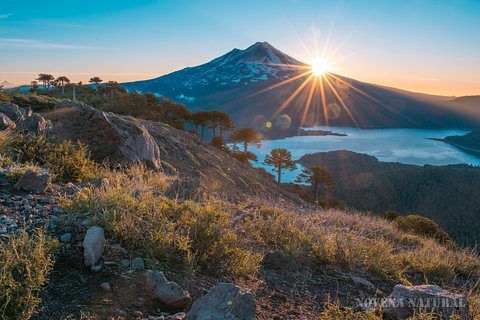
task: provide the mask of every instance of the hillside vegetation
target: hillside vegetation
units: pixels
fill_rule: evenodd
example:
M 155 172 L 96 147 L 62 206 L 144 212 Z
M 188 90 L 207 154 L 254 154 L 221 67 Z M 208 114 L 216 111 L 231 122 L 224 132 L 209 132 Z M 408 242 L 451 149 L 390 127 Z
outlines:
M 5 213 L 0 219 L 9 228 L 1 229 L 0 276 L 8 280 L 5 291 L 10 295 L 0 295 L 4 319 L 51 319 L 146 319 L 150 317 L 184 319 L 186 314 L 172 315 L 181 311 L 192 312 L 192 304 L 221 282 L 233 283 L 248 290 L 254 301 L 257 319 L 293 318 L 320 319 L 382 319 L 382 310 L 361 311 L 356 298 L 388 297 L 395 285 L 437 284 L 449 290 L 465 294 L 470 301 L 470 313 L 480 315 L 476 307 L 480 258 L 476 252 L 440 241 L 430 234 L 421 234 L 411 227 L 419 223 L 399 223 L 355 211 L 319 208 L 308 204 L 277 186 L 270 177 L 220 150 L 204 143 L 195 134 L 173 128 L 166 124 L 120 116 L 129 123 L 143 125 L 161 149 L 162 170 L 150 169 L 140 163 L 117 166 L 92 162 L 88 149 L 80 142 L 59 141 L 48 129 L 42 137 L 6 129 L 1 136 L 0 206 Z M 149 293 L 145 269 L 162 271 L 170 286 L 190 293 L 182 305 L 168 304 Z M 83 256 L 90 244 L 84 240 L 92 226 L 101 229 L 106 238 L 96 265 L 84 264 Z M 38 193 L 17 185 L 26 174 L 51 178 Z M 419 314 L 410 319 L 429 319 L 427 314 Z M 40 227 L 45 233 L 34 232 Z
M 334 175 L 336 183 L 335 194 L 342 201 L 355 208 L 380 214 L 393 209 L 403 214 L 419 214 L 433 219 L 437 222 L 450 234 L 452 238 L 463 244 L 475 245 L 478 240 L 480 209 L 480 199 L 477 194 L 480 189 L 480 167 L 465 165 L 431 166 L 419 166 L 396 163 L 380 162 L 375 157 L 348 151 L 337 151 L 333 152 L 309 154 L 300 158 L 298 162 L 307 167 L 318 165 L 324 166 Z

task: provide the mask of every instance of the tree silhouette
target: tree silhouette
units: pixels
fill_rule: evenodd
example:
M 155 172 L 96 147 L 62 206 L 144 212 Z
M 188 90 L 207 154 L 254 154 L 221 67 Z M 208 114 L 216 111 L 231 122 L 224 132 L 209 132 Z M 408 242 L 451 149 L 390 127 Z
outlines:
M 334 185 L 334 180 L 332 176 L 329 171 L 325 168 L 321 166 L 315 166 L 310 169 L 306 168 L 298 175 L 295 181 L 297 183 L 307 183 L 312 187 L 315 194 L 315 201 L 318 202 L 318 193 L 321 186 L 324 190 L 329 193 L 333 191 Z
M 194 124 L 196 128 L 196 132 L 198 135 L 198 126 L 200 126 L 202 131 L 201 136 L 202 142 L 204 139 L 204 135 L 205 127 L 208 123 L 209 116 L 207 111 L 198 111 L 194 113 L 193 113 L 191 117 L 190 118 L 190 122 Z
M 220 137 L 224 138 L 223 137 L 223 135 L 224 131 L 233 129 L 235 127 L 232 119 L 228 114 L 224 112 L 220 112 L 219 118 Z
M 281 182 L 281 175 L 282 169 L 292 170 L 296 169 L 296 164 L 292 161 L 291 154 L 288 150 L 281 148 L 271 149 L 270 153 L 265 156 L 264 164 L 273 166 L 275 171 L 277 172 L 277 181 L 279 185 Z
M 91 83 L 95 83 L 96 87 L 96 94 L 98 97 L 99 85 L 100 83 L 104 81 L 98 77 L 93 77 L 91 78 L 90 78 L 89 82 Z
M 62 95 L 63 97 L 64 93 L 65 84 L 69 84 L 70 83 L 70 79 L 69 79 L 65 76 L 59 76 L 58 78 L 57 76 L 56 82 L 60 84 L 62 91 Z
M 244 150 L 243 150 L 245 158 L 248 158 L 248 144 L 259 144 L 261 139 L 260 134 L 255 131 L 251 128 L 240 128 L 235 131 L 231 134 L 230 139 L 235 143 L 243 143 L 244 147 Z
M 34 79 L 42 82 L 45 90 L 46 90 L 49 88 L 50 84 L 51 81 L 54 80 L 54 76 L 50 74 L 48 74 L 40 73 L 36 79 Z

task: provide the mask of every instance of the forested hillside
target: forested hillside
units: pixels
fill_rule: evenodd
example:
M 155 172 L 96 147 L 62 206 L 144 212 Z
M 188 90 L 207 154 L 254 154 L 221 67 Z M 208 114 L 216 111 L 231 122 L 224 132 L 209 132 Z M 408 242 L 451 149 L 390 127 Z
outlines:
M 480 167 L 465 165 L 433 166 L 419 166 L 396 163 L 380 162 L 375 157 L 348 151 L 337 151 L 333 152 L 309 154 L 302 157 L 298 162 L 307 167 L 318 165 L 325 166 L 334 176 L 336 182 L 335 193 L 337 197 L 356 209 L 371 211 L 380 215 L 388 210 L 396 210 L 403 214 L 420 214 L 431 218 L 438 222 L 457 241 L 474 245 L 478 239 L 480 230 Z

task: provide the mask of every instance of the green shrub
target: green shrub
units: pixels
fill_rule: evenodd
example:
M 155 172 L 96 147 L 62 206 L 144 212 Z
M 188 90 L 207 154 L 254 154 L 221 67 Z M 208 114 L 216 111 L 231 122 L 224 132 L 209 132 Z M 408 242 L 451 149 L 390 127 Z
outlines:
M 0 242 L 0 318 L 10 320 L 29 319 L 40 301 L 38 294 L 40 289 L 47 281 L 47 277 L 53 266 L 53 251 L 56 245 L 56 241 L 47 240 L 39 229 L 31 238 L 25 230 L 17 235 L 12 236 L 5 242 Z
M 10 103 L 11 101 L 11 99 L 7 92 L 3 90 L 0 90 L 0 103 Z
M 28 136 L 18 135 L 10 144 L 10 149 L 14 156 L 15 160 L 21 163 L 31 163 L 48 169 L 52 176 L 52 181 L 65 182 L 81 182 L 90 180 L 98 176 L 99 172 L 99 167 L 93 160 L 89 159 L 87 147 L 79 142 L 75 143 L 68 141 L 58 142 L 47 139 L 41 136 Z
M 385 212 L 383 216 L 386 220 L 393 221 L 402 216 L 401 215 L 399 212 L 393 210 L 389 210 Z
M 158 194 L 162 187 L 151 187 L 162 184 L 157 175 L 153 175 L 149 170 L 142 174 L 137 166 L 136 174 L 130 174 L 132 169 L 125 173 L 116 173 L 108 177 L 109 183 L 99 189 L 87 188 L 77 193 L 73 199 L 62 199 L 62 206 L 69 211 L 89 214 L 109 231 L 126 247 L 161 264 L 164 269 L 192 273 L 198 271 L 209 273 L 226 273 L 233 276 L 241 276 L 255 273 L 259 263 L 259 256 L 244 247 L 231 223 L 230 215 L 224 210 L 220 202 L 195 203 L 191 201 L 179 202 Z M 157 181 L 148 181 L 156 177 Z
M 451 244 L 452 240 L 449 236 L 447 232 L 440 227 L 436 222 L 431 219 L 422 216 L 416 215 L 409 215 L 405 216 L 397 217 L 394 221 L 401 231 L 412 233 L 421 236 L 432 238 L 437 240 L 442 243 Z
M 55 105 L 60 101 L 55 98 L 42 95 L 38 95 L 30 93 L 23 94 L 19 93 L 15 93 L 11 95 L 11 102 L 23 108 L 30 108 L 36 112 L 42 112 L 50 110 L 53 110 Z

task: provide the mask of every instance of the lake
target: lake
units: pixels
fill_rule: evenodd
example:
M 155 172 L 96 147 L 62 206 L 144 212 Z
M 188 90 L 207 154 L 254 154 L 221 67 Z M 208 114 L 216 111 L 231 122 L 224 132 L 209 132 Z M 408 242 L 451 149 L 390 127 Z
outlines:
M 371 155 L 377 157 L 380 161 L 395 162 L 420 165 L 428 164 L 433 165 L 441 165 L 465 163 L 480 166 L 480 159 L 445 143 L 428 139 L 429 138 L 443 138 L 454 135 L 464 135 L 469 131 L 456 130 L 414 129 L 407 128 L 393 129 L 363 129 L 347 127 L 327 127 L 321 126 L 306 129 L 317 129 L 347 134 L 347 136 L 298 136 L 275 140 L 263 140 L 260 148 L 250 147 L 250 151 L 256 154 L 259 160 L 254 166 L 263 167 L 272 173 L 271 168 L 262 164 L 265 155 L 275 148 L 284 148 L 290 151 L 294 160 L 308 153 L 323 152 L 339 150 L 347 150 Z M 282 176 L 282 182 L 292 182 L 303 167 L 298 165 L 298 169 L 294 171 L 286 171 Z

